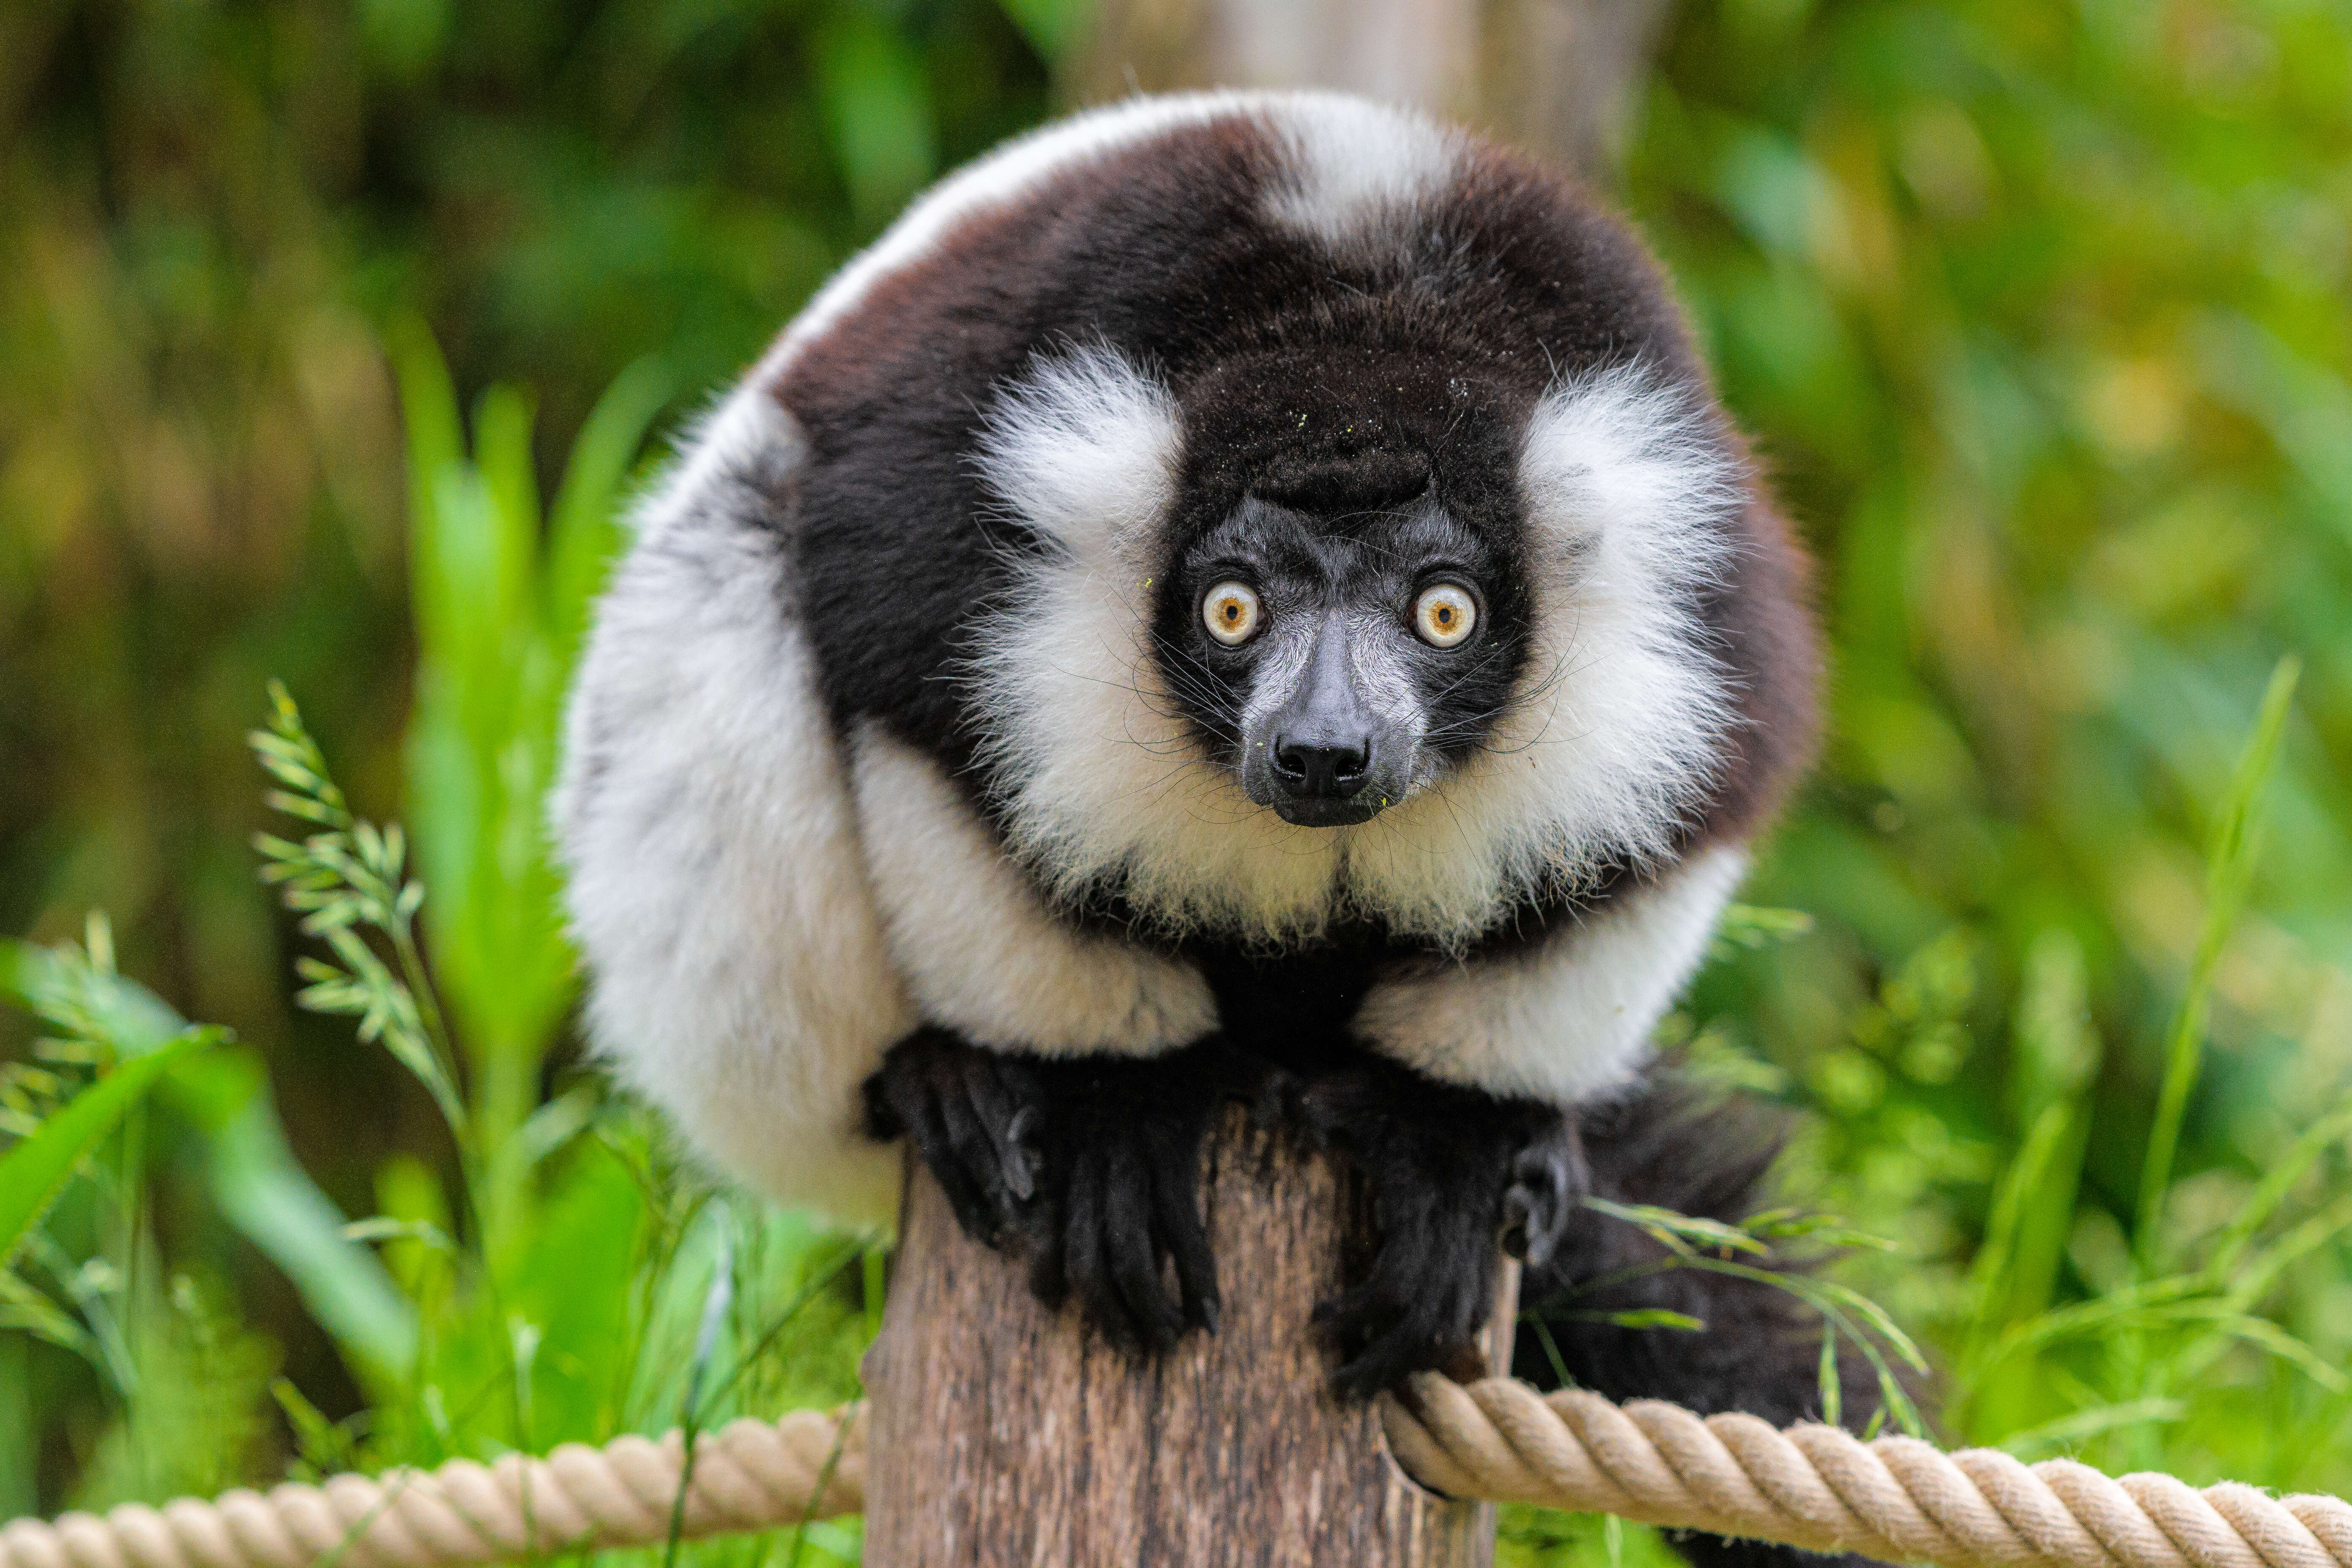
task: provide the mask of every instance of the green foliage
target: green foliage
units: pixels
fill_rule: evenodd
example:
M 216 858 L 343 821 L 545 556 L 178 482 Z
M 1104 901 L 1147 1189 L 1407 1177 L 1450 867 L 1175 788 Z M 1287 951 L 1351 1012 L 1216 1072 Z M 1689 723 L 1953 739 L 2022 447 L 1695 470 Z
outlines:
M 0 1117 L 16 1137 L 205 1017 L 237 1033 L 169 1071 L 69 1177 L 19 1254 L 0 1354 L 0 1512 L 582 1438 L 846 1397 L 880 1292 L 878 1251 L 715 1193 L 672 1167 L 653 1128 L 576 1074 L 563 1022 L 572 991 L 538 816 L 560 690 L 648 421 L 729 376 L 915 185 L 1043 115 L 1048 60 L 1083 25 L 1067 0 L 344 6 L 280 0 L 115 14 L 80 0 L 0 6 L 0 990 L 43 1023 L 0 1022 Z M 2352 1247 L 2346 1236 L 2352 1067 L 2352 26 L 2339 7 L 2250 1 L 1684 0 L 1621 171 L 1623 199 L 1674 271 L 1723 390 L 1819 557 L 1832 651 L 1830 745 L 1671 1032 L 1700 1074 L 1801 1111 L 1790 1196 L 1899 1245 L 1839 1261 L 1821 1300 L 1898 1357 L 1854 1298 L 1880 1304 L 1943 1371 L 1950 1437 L 2284 1487 L 2352 1491 Z M 300 693 L 320 742 L 274 710 L 271 751 L 304 825 L 271 858 L 308 904 L 280 927 L 243 849 L 258 824 L 237 739 L 269 673 Z M 1651 1563 L 1665 1550 L 1649 1531 L 1511 1510 L 1506 1561 Z M 789 1532 L 679 1553 L 750 1567 L 796 1551 Z M 1644 1215 L 1706 1262 L 1749 1267 L 1746 1247 Z M 285 944 L 335 1018 L 297 1015 Z M 856 1555 L 855 1531 L 811 1530 L 804 1557 Z
M 241 1477 L 280 1430 L 297 1469 L 313 1474 L 547 1447 L 847 1398 L 879 1304 L 876 1246 L 716 1194 L 676 1169 L 646 1117 L 586 1082 L 539 1100 L 540 1038 L 528 1041 L 527 1103 L 492 1142 L 484 1100 L 516 1089 L 493 1051 L 460 1052 L 453 1027 L 490 1029 L 522 1014 L 443 1009 L 439 975 L 545 959 L 568 995 L 569 963 L 551 922 L 551 874 L 533 827 L 527 853 L 501 854 L 495 825 L 541 789 L 552 755 L 555 700 L 584 626 L 584 605 L 618 542 L 614 500 L 657 396 L 646 370 L 625 375 L 583 434 L 547 543 L 516 567 L 523 618 L 507 625 L 452 590 L 443 635 L 521 647 L 545 678 L 454 675 L 446 701 L 480 721 L 452 724 L 412 787 L 446 806 L 434 822 L 485 863 L 467 870 L 479 918 L 436 924 L 403 830 L 356 816 L 288 690 L 272 682 L 266 724 L 249 741 L 273 784 L 267 804 L 303 826 L 300 837 L 257 834 L 260 870 L 320 951 L 297 956 L 300 1005 L 355 1020 L 359 1037 L 402 1065 L 438 1112 L 456 1160 L 454 1187 L 434 1165 L 403 1155 L 379 1171 L 377 1215 L 348 1226 L 288 1156 L 250 1060 L 197 1082 L 180 1070 L 178 1118 L 214 1169 L 213 1199 L 284 1268 L 367 1385 L 364 1408 L 331 1417 L 213 1288 L 175 1273 L 163 1290 L 140 1198 L 151 1173 L 141 1150 L 126 1150 L 111 1170 L 112 1238 L 87 1258 L 35 1232 L 48 1290 L 10 1275 L 5 1320 L 103 1364 L 117 1406 L 84 1460 L 79 1496 L 95 1503 L 215 1489 Z M 0 947 L 0 983 L 59 1032 L 12 1082 L 14 1112 L 30 1134 L 0 1162 L 7 1200 L 30 1215 L 146 1083 L 212 1037 L 111 972 L 107 926 L 94 921 L 90 953 Z M 415 468 L 443 479 L 418 497 L 493 483 L 419 419 Z M 439 505 L 433 529 L 476 535 L 539 525 L 536 505 Z M 856 1531 L 814 1527 L 781 1551 L 855 1557 Z M 94 1085 L 68 1097 L 58 1072 L 77 1063 L 106 1070 Z M 761 1548 L 741 1542 L 693 1549 L 698 1559 L 748 1559 Z M 449 555 L 479 559 L 483 539 L 446 540 Z M 486 778 L 510 795 L 466 795 Z M 420 700 L 418 729 L 440 722 Z
M 373 1260 L 342 1237 L 343 1217 L 293 1159 L 271 1102 L 266 1071 L 251 1050 L 216 1045 L 200 1058 L 182 1062 L 158 1087 L 164 1110 L 200 1135 L 206 1191 L 224 1217 L 288 1275 L 310 1312 L 362 1373 L 379 1376 L 404 1365 L 414 1352 L 414 1317 Z M 110 931 L 102 918 L 91 918 L 87 952 L 0 941 L 0 994 L 66 1037 L 64 1054 L 78 1061 L 144 1058 L 189 1035 L 192 1028 L 158 997 L 112 970 Z
M 161 1077 L 185 1058 L 221 1038 L 217 1031 L 193 1030 L 151 1054 L 129 1059 L 72 1096 L 0 1156 L 0 1269 L 11 1263 L 79 1163 L 91 1153 Z
M 407 815 L 417 828 L 423 868 L 439 891 L 436 918 L 427 931 L 436 977 L 450 1001 L 454 1026 L 482 1081 L 484 1151 L 498 1148 L 536 1100 L 538 1072 L 572 994 L 574 959 L 561 932 L 556 879 L 541 826 L 546 795 L 554 779 L 562 700 L 592 602 L 616 543 L 615 498 L 650 424 L 671 395 L 668 374 L 652 359 L 626 368 L 587 416 L 547 519 L 538 502 L 528 398 L 511 387 L 492 387 L 476 408 L 474 457 L 468 461 L 447 370 L 429 334 L 409 321 L 391 340 L 410 449 L 411 578 L 417 626 L 416 701 L 407 742 Z M 436 1089 L 446 1116 L 455 1101 Z
M 425 1464 L 677 1425 L 690 1432 L 746 1411 L 849 1397 L 871 1314 L 849 1269 L 872 1249 L 865 1239 L 824 1235 L 800 1217 L 724 1200 L 672 1168 L 642 1113 L 605 1102 L 593 1082 L 537 1103 L 491 1143 L 480 1106 L 502 1083 L 494 1056 L 457 1052 L 418 928 L 432 930 L 424 883 L 410 875 L 405 835 L 355 817 L 288 691 L 272 683 L 268 726 L 250 736 L 257 755 L 278 785 L 268 803 L 316 829 L 298 842 L 261 834 L 262 873 L 331 957 L 299 957 L 304 1006 L 357 1019 L 360 1037 L 401 1062 L 437 1108 L 457 1152 L 456 1226 L 439 1178 L 414 1160 L 387 1166 L 378 1183 L 383 1213 L 345 1228 L 351 1239 L 380 1245 L 418 1321 L 417 1352 L 400 1381 L 380 1391 L 363 1422 L 331 1422 L 291 1383 L 272 1385 L 308 1468 Z M 472 867 L 470 885 L 486 915 L 431 946 L 472 942 L 505 956 L 551 889 L 544 853 L 499 857 L 474 816 L 450 829 L 488 865 Z M 568 577 L 582 591 L 597 580 L 617 536 L 609 524 L 614 489 L 651 405 L 638 374 L 605 401 L 633 412 L 593 421 L 572 472 L 603 472 L 593 501 L 557 506 L 593 542 Z M 479 779 L 478 763 L 552 741 L 552 706 L 544 731 L 517 733 L 512 717 L 448 736 L 451 771 Z M 579 602 L 543 597 L 515 637 L 538 637 L 559 689 L 582 623 Z M 478 533 L 508 527 L 525 513 L 443 505 L 434 528 Z M 486 616 L 451 604 L 452 620 L 478 632 Z M 530 695 L 529 681 L 490 693 L 504 702 Z M 482 951 L 452 968 L 488 975 Z M 419 420 L 417 448 L 435 447 L 434 426 Z M 448 548 L 478 554 L 479 540 Z

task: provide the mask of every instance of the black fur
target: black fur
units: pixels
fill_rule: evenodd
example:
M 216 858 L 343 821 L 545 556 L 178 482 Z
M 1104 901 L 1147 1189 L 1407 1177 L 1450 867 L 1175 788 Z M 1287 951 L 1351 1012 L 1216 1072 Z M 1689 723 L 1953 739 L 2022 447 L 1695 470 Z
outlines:
M 1083 1315 L 1115 1342 L 1142 1351 L 1165 1352 L 1187 1328 L 1216 1329 L 1221 1297 L 1198 1206 L 1199 1151 L 1210 1115 L 1225 1100 L 1260 1098 L 1270 1074 L 1216 1038 L 1150 1058 L 1049 1058 L 977 1048 L 947 1031 L 927 1027 L 895 1047 L 866 1087 L 867 1131 L 877 1139 L 907 1135 L 942 1186 L 964 1231 L 983 1243 L 1026 1255 L 1033 1289 L 1050 1305 L 1075 1297 Z M 1162 1264 L 1172 1265 L 1178 1293 L 1169 1297 Z
M 1333 1381 L 1341 1394 L 1368 1398 L 1414 1371 L 1443 1368 L 1460 1359 L 1491 1316 L 1498 1246 L 1537 1265 L 1550 1257 L 1585 1189 L 1587 1173 L 1574 1118 L 1558 1108 L 1439 1084 L 1380 1058 L 1360 1057 L 1349 1068 L 1307 1079 L 1295 1096 L 1299 1115 L 1311 1136 L 1348 1155 L 1369 1181 L 1378 1245 L 1365 1276 L 1318 1309 L 1318 1318 L 1332 1331 L 1346 1358 Z
M 1766 1284 L 1689 1268 L 1660 1268 L 1667 1250 L 1633 1225 L 1587 1208 L 1573 1215 L 1547 1264 L 1530 1266 L 1521 1280 L 1522 1326 L 1514 1349 L 1513 1373 L 1546 1389 L 1561 1385 L 1555 1351 L 1572 1383 L 1618 1400 L 1654 1397 L 1705 1414 L 1741 1411 L 1778 1425 L 1822 1418 L 1820 1376 L 1821 1321 L 1789 1293 Z M 1694 1217 L 1738 1223 L 1767 1206 L 1767 1174 L 1781 1147 L 1781 1129 L 1749 1104 L 1706 1096 L 1666 1071 L 1657 1071 L 1630 1100 L 1585 1112 L 1582 1131 L 1593 1195 L 1627 1205 L 1651 1205 Z M 1771 1544 L 1680 1531 L 1671 1539 L 1696 1568 L 1827 1568 L 1869 1562 L 1852 1554 L 1826 1557 Z M 1864 1430 L 1882 1404 L 1875 1372 L 1843 1342 L 1838 1362 L 1841 1422 L 1851 1430 Z M 1603 1315 L 1660 1308 L 1701 1321 L 1703 1331 L 1614 1326 Z M 1549 1331 L 1549 1347 L 1533 1325 L 1538 1317 Z

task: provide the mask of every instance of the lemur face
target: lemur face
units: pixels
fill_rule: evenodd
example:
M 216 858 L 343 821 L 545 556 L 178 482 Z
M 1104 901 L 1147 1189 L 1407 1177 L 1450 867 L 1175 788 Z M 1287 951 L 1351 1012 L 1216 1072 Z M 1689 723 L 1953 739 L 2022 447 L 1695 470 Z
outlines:
M 1161 626 L 1156 650 L 1169 689 L 1255 802 L 1298 826 L 1338 826 L 1363 822 L 1441 779 L 1449 763 L 1481 747 L 1510 698 L 1525 632 L 1518 595 L 1505 580 L 1505 565 L 1479 537 L 1426 493 L 1404 503 L 1332 511 L 1304 510 L 1253 497 L 1183 551 L 1170 602 L 1178 624 Z

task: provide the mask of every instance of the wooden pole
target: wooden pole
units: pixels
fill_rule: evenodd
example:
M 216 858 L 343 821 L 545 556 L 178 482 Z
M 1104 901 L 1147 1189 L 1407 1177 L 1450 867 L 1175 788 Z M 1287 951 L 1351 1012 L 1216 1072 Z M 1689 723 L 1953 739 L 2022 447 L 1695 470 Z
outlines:
M 1104 102 L 1133 92 L 1214 86 L 1337 88 L 1459 119 L 1545 158 L 1607 183 L 1650 57 L 1670 15 L 1671 0 L 1101 0 L 1089 40 L 1066 65 L 1066 91 L 1082 103 Z
M 964 1237 L 937 1184 L 918 1169 L 910 1183 L 884 1327 L 865 1364 L 870 1405 L 866 1561 L 873 1568 L 1000 1568 L 1072 1565 L 1284 1564 L 1286 1568 L 1486 1568 L 1495 1551 L 1492 1505 L 1451 1502 L 1419 1489 L 1391 1460 L 1374 1409 L 1338 1403 L 1327 1390 L 1332 1351 L 1309 1321 L 1312 1305 L 1338 1289 L 1343 1256 L 1364 1245 L 1366 1206 L 1357 1183 L 1284 1134 L 1253 1131 L 1237 1109 L 1213 1131 L 1204 1152 L 1205 1206 L 1224 1300 L 1220 1332 L 1192 1335 L 1166 1360 L 1139 1367 L 1077 1322 L 1074 1312 L 1049 1313 L 1028 1293 L 1020 1267 Z M 1485 1348 L 1491 1369 L 1507 1366 L 1517 1271 L 1498 1259 L 1498 1303 Z

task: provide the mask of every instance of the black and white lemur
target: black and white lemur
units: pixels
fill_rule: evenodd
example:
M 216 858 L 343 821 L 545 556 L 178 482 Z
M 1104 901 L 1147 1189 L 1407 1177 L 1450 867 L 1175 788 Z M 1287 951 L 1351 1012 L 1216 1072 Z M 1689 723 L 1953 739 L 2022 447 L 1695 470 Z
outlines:
M 1769 1144 L 1699 1113 L 1650 1068 L 1652 1030 L 1701 957 L 1757 834 L 1813 747 L 1818 661 L 1802 560 L 1716 398 L 1659 271 L 1630 232 L 1560 176 L 1425 119 L 1338 96 L 1143 98 L 1022 138 L 938 187 L 822 291 L 686 447 L 603 602 L 571 711 L 568 768 L 556 809 L 602 1050 L 709 1158 L 772 1194 L 864 1221 L 894 1214 L 907 1134 L 975 1236 L 1030 1257 L 1036 1288 L 1145 1349 L 1215 1324 L 1219 1286 L 1195 1208 L 1196 1145 L 1225 1097 L 1268 1099 L 1366 1171 L 1379 1237 L 1369 1273 L 1332 1306 L 1343 1390 L 1369 1393 L 1455 1352 L 1486 1313 L 1497 1241 L 1526 1257 L 1534 1301 L 1642 1257 L 1640 1237 L 1578 1205 L 1584 1188 L 1718 1215 L 1741 1212 Z M 1597 1389 L 1791 1419 L 1814 1405 L 1819 1338 L 1767 1288 L 1680 1271 L 1643 1277 L 1582 1306 L 1677 1305 L 1708 1321 L 1703 1335 L 1572 1324 L 1554 1336 L 1573 1376 Z

